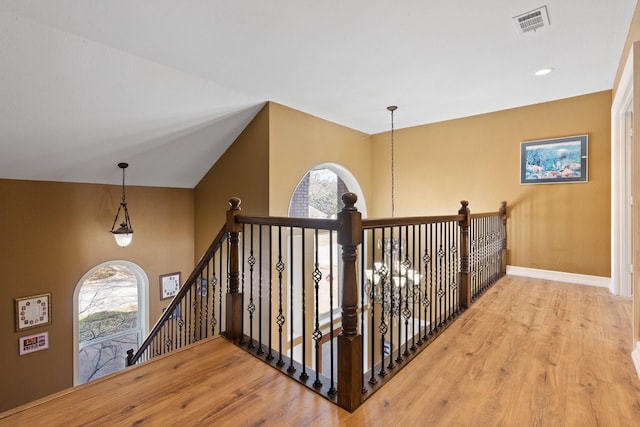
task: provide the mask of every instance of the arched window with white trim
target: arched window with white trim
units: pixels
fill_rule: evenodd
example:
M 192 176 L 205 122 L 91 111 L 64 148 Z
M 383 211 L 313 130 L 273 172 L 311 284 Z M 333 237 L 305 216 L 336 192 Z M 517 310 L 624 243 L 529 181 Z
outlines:
M 137 349 L 146 332 L 148 278 L 143 270 L 135 264 L 125 261 L 111 261 L 96 266 L 84 275 L 76 287 L 74 295 L 74 347 L 74 384 L 81 384 L 117 371 L 126 367 L 126 352 L 130 349 Z

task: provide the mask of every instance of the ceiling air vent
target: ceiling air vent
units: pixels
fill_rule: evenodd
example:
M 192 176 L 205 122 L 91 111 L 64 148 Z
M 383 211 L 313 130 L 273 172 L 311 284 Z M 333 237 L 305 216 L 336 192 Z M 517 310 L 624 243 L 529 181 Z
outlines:
M 514 21 L 519 31 L 524 34 L 544 27 L 548 27 L 550 24 L 546 5 L 536 9 L 514 17 Z

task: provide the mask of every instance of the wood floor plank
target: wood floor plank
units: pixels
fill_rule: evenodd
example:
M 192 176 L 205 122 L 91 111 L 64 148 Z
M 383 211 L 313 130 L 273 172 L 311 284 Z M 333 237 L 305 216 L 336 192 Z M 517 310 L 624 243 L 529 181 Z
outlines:
M 640 426 L 640 383 L 631 360 L 631 300 L 610 295 L 606 289 L 508 276 L 502 279 L 459 318 L 405 368 L 354 412 L 350 414 L 221 338 L 212 339 L 125 371 L 0 414 L 0 426 L 63 425 L 122 425 L 327 426 L 369 426 L 373 425 L 406 426 Z

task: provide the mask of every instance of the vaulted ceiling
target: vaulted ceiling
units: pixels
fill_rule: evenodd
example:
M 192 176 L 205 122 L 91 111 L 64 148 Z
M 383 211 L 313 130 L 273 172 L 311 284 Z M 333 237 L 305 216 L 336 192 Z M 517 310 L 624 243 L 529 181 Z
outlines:
M 636 0 L 489 0 L 481 1 L 381 0 L 254 0 L 232 1 L 206 0 L 0 0 L 0 178 L 119 184 L 121 177 L 117 162 L 128 161 L 127 184 L 192 188 L 268 100 L 368 133 L 384 132 L 389 126 L 388 105 L 399 105 L 394 121 L 397 129 L 611 89 L 635 6 Z M 523 35 L 512 18 L 546 5 L 550 25 Z M 534 72 L 549 66 L 555 70 L 545 77 L 535 77 Z

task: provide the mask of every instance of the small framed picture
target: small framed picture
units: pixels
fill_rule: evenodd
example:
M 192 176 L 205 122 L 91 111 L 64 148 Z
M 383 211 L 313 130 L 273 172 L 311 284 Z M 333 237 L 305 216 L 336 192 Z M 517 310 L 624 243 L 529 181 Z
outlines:
M 51 324 L 51 294 L 48 293 L 38 295 L 18 298 L 15 299 L 15 323 L 16 331 L 32 328 L 44 325 Z
M 178 272 L 160 275 L 160 299 L 163 300 L 167 299 L 172 298 L 177 294 L 180 288 L 180 275 L 179 271 Z
M 22 355 L 42 350 L 49 348 L 49 339 L 48 332 L 46 331 L 41 333 L 33 335 L 21 337 L 19 339 L 19 354 Z

